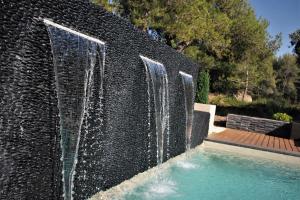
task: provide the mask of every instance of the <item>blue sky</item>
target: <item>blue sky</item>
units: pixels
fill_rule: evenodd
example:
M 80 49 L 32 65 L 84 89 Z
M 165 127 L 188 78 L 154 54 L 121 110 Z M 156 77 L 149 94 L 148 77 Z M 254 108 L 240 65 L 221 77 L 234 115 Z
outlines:
M 277 53 L 278 57 L 286 53 L 291 53 L 293 48 L 289 48 L 290 44 L 289 38 L 289 34 L 300 28 L 300 0 L 249 0 L 250 4 L 252 5 L 255 10 L 257 17 L 262 17 L 268 20 L 270 23 L 268 30 L 273 37 L 276 33 L 282 32 L 283 40 L 282 46 Z

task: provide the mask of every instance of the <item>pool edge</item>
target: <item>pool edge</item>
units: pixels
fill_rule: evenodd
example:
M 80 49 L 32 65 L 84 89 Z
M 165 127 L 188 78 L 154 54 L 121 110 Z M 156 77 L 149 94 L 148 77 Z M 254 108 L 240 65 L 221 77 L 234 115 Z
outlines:
M 223 142 L 207 140 L 205 140 L 201 146 L 205 149 L 212 149 L 220 151 L 233 153 L 238 154 L 244 156 L 258 157 L 259 158 L 272 160 L 282 162 L 289 164 L 296 165 L 300 166 L 300 158 L 298 155 L 294 155 L 280 152 L 271 151 L 265 150 L 267 149 L 252 148 L 247 146 L 237 145 L 232 144 Z

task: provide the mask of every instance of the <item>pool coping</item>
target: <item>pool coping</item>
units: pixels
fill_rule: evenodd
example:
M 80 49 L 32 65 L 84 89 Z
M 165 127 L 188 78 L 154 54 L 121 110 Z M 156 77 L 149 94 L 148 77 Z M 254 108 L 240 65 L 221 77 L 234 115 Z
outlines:
M 209 150 L 209 149 L 232 153 L 241 155 L 242 156 L 253 157 L 277 161 L 292 165 L 299 166 L 300 166 L 300 156 L 297 155 L 297 156 L 289 154 L 286 152 L 282 152 L 270 151 L 266 149 L 254 148 L 248 147 L 244 145 L 232 144 L 229 142 L 207 140 L 205 140 L 202 145 L 205 151 L 205 149 Z
M 234 142 L 221 140 L 213 139 L 206 138 L 204 141 L 214 142 L 217 143 L 229 145 L 241 147 L 251 149 L 253 149 L 266 152 L 270 152 L 280 154 L 291 156 L 298 157 L 300 158 L 300 153 L 296 152 L 287 151 L 271 148 L 266 147 L 262 147 L 254 145 L 238 143 Z

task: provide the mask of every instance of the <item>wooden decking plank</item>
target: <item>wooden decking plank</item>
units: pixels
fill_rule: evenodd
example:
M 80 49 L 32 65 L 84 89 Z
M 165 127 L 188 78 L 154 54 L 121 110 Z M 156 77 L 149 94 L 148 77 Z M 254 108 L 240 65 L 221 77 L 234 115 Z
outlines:
M 251 137 L 251 133 L 249 132 L 247 132 L 243 137 L 236 141 L 236 142 L 240 143 L 244 143 L 245 140 L 249 137 Z
M 267 134 L 266 136 L 265 134 L 264 139 L 261 146 L 264 147 L 268 147 L 268 143 L 270 138 Z
M 245 142 L 248 138 L 252 136 L 250 132 L 248 132 L 244 137 L 237 141 L 239 143 L 245 143 Z
M 294 140 L 294 144 L 295 146 L 298 150 L 299 153 L 300 151 L 300 140 L 296 140 L 298 141 Z
M 279 138 L 278 137 L 274 137 L 274 148 L 279 149 L 280 149 L 279 140 Z
M 208 136 L 211 138 L 219 138 L 223 135 L 224 135 L 225 132 L 222 132 L 218 133 L 214 133 Z
M 294 141 L 290 139 L 288 140 L 291 146 L 292 150 L 293 151 L 297 151 L 297 149 L 294 145 Z
M 268 148 L 274 148 L 274 136 L 268 136 L 270 137 L 268 145 Z
M 223 139 L 221 138 L 226 137 L 226 132 L 221 132 L 219 133 L 210 135 L 209 137 L 213 139 Z
M 249 136 L 249 133 L 247 132 L 243 132 L 243 134 L 239 135 L 242 137 L 240 137 L 235 140 L 237 143 L 241 143 L 241 141 L 242 141 Z
M 255 140 L 256 134 L 253 134 L 251 131 L 250 135 L 251 133 L 251 137 L 249 137 L 245 142 L 245 144 L 251 145 L 249 144 L 253 143 L 251 142 Z
M 260 134 L 258 140 L 256 144 L 256 146 L 262 146 L 262 143 L 264 139 L 265 135 L 266 134 Z
M 233 140 L 234 142 L 238 142 L 244 138 L 247 137 L 249 132 L 246 132 L 245 131 L 235 134 L 237 135 L 235 139 L 234 137 Z
M 260 141 L 260 137 L 261 138 L 263 134 L 259 134 L 261 133 L 257 134 L 256 139 L 255 137 L 256 140 L 254 144 L 252 145 L 256 145 L 257 147 L 257 145 Z
M 284 139 L 284 141 L 287 151 L 293 151 L 293 150 L 289 141 L 289 139 Z
M 251 133 L 250 132 L 250 137 L 248 137 L 242 142 L 245 144 L 250 144 L 253 139 L 255 138 L 255 134 Z
M 231 132 L 227 132 L 223 135 L 221 135 L 223 136 L 218 138 L 224 140 L 228 141 L 229 140 L 230 141 L 237 136 L 237 133 Z
M 294 141 L 295 140 L 289 139 L 290 145 L 291 143 L 292 150 L 296 152 L 300 152 L 294 142 Z
M 224 141 L 232 141 L 234 137 L 235 138 L 237 135 L 237 133 L 230 132 L 226 130 L 226 131 L 216 134 L 211 135 L 210 138 L 212 139 Z
M 258 141 L 260 134 L 256 133 L 253 133 L 254 135 L 253 139 L 248 143 L 251 145 L 256 145 Z
M 285 145 L 284 140 L 283 138 L 279 138 L 279 147 L 281 150 L 285 150 L 286 152 L 287 149 Z

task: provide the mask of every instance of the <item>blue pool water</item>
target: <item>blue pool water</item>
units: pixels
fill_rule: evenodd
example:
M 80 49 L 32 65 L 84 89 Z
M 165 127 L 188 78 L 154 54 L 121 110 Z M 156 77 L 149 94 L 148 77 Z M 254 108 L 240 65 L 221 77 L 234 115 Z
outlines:
M 300 166 L 290 166 L 277 162 L 259 159 L 244 158 L 234 155 L 216 152 L 201 152 L 175 164 L 161 172 L 159 176 L 150 178 L 142 185 L 138 186 L 133 190 L 126 193 L 123 199 L 130 200 L 208 200 L 300 200 Z

